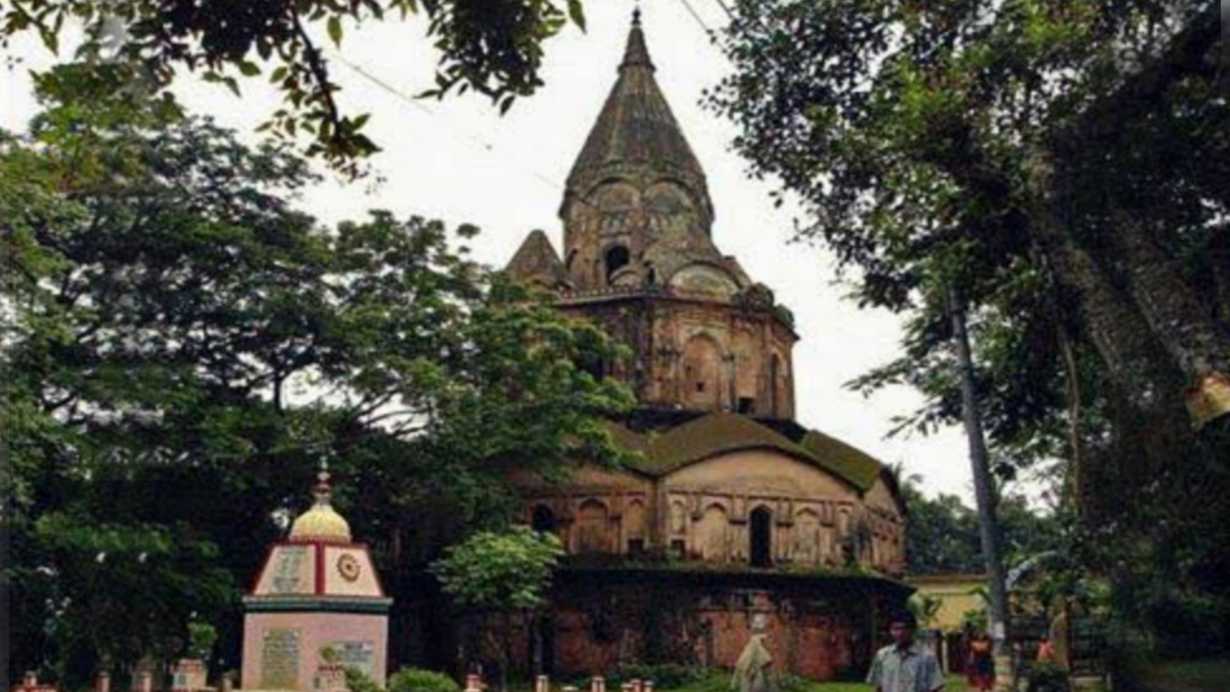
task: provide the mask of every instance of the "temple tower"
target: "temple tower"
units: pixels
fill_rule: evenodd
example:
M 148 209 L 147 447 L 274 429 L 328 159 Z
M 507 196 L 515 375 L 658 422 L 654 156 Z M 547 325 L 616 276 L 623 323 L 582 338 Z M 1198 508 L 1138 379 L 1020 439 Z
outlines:
M 726 411 L 787 420 L 795 416 L 791 349 L 796 339 L 789 310 L 775 304 L 771 290 L 751 280 L 734 257 L 722 255 L 711 237 L 715 216 L 704 173 L 658 85 L 639 16 L 635 15 L 615 82 L 569 174 L 559 214 L 564 228 L 562 261 L 543 232 L 533 231 L 508 265 L 509 273 L 558 292 L 560 308 L 590 317 L 635 351 L 631 363 L 606 364 L 600 374 L 621 378 L 634 388 L 643 410 L 707 412 Z

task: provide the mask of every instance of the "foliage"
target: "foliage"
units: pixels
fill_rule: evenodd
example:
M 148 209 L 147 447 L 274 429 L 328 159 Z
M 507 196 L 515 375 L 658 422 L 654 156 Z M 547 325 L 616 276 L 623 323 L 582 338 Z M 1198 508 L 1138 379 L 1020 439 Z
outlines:
M 1029 692 L 1067 692 L 1069 689 L 1067 672 L 1060 667 L 1056 663 L 1047 661 L 1035 664 L 1029 670 L 1027 683 Z
M 924 629 L 930 628 L 943 604 L 942 599 L 935 595 L 916 592 L 907 601 L 906 605 L 914 615 L 920 627 Z
M 1064 544 L 1074 562 L 1113 578 L 1116 589 L 1134 593 L 1191 592 L 1226 594 L 1209 575 L 1224 567 L 1230 537 L 1221 518 L 1228 511 L 1230 418 L 1194 434 L 1183 404 L 1186 388 L 1212 371 L 1230 372 L 1230 232 L 1230 104 L 1224 97 L 1226 72 L 1213 6 L 1178 1 L 1045 3 L 1029 0 L 920 3 L 909 0 L 736 2 L 723 44 L 736 69 L 709 97 L 709 105 L 740 126 L 733 146 L 749 160 L 752 174 L 778 180 L 777 198 L 796 197 L 807 213 L 798 235 L 822 241 L 837 255 L 858 303 L 902 312 L 907 326 L 899 357 L 850 383 L 865 394 L 897 383 L 913 386 L 925 396 L 924 406 L 899 418 L 899 431 L 928 431 L 960 420 L 961 408 L 949 316 L 953 309 L 967 312 L 974 346 L 975 390 L 997 473 L 1004 479 L 1058 458 L 1062 517 L 1073 529 Z
M 449 547 L 445 556 L 432 564 L 432 570 L 444 589 L 460 606 L 488 610 L 524 610 L 536 608 L 543 604 L 552 573 L 564 551 L 558 539 L 554 534 L 536 532 L 525 526 L 514 526 L 502 532 L 482 531 L 471 536 L 462 543 Z
M 599 419 L 626 410 L 633 398 L 614 381 L 597 382 L 575 362 L 621 355 L 597 328 L 563 316 L 469 260 L 461 243 L 477 229 L 378 211 L 328 230 L 294 207 L 295 197 L 313 178 L 305 162 L 275 144 L 248 148 L 207 120 L 186 117 L 166 98 L 134 98 L 122 89 L 124 72 L 69 65 L 37 78 L 44 109 L 24 136 L 0 132 L 0 238 L 4 254 L 3 453 L 13 472 L 5 475 L 5 525 L 12 533 L 13 562 L 4 568 L 14 587 L 13 674 L 44 664 L 57 668 L 68 686 L 86 681 L 100 654 L 123 666 L 146 652 L 168 657 L 179 652 L 191 613 L 220 627 L 220 655 L 233 660 L 238 646 L 238 585 L 249 582 L 268 543 L 282 535 L 274 515 L 303 511 L 319 460 L 328 457 L 337 482 L 333 501 L 371 548 L 390 589 L 458 534 L 507 522 L 517 502 L 504 480 L 513 467 L 559 479 L 578 455 L 614 463 L 619 460 Z
M 414 668 L 403 668 L 388 678 L 387 686 L 388 692 L 458 692 L 460 688 L 454 680 L 447 675 L 433 671 Z
M 439 54 L 435 83 L 424 95 L 439 96 L 471 89 L 489 97 L 504 113 L 517 97 L 529 96 L 541 85 L 542 45 L 570 21 L 584 31 L 585 21 L 581 0 L 506 0 L 477 3 L 451 0 L 364 0 L 357 2 L 323 0 L 289 3 L 266 0 L 236 2 L 161 0 L 15 0 L 0 12 L 0 46 L 20 34 L 37 32 L 48 49 L 57 52 L 64 27 L 84 23 L 87 39 L 80 53 L 96 63 L 101 57 L 124 71 L 133 88 L 161 89 L 186 69 L 240 94 L 239 78 L 266 77 L 282 93 L 283 103 L 262 127 L 288 139 L 307 132 L 313 140 L 306 153 L 319 156 L 345 171 L 356 172 L 356 161 L 379 149 L 362 131 L 371 114 L 346 114 L 338 101 L 339 86 L 335 81 L 318 32 L 323 29 L 333 47 L 340 51 L 346 28 L 420 14 Z
M 474 534 L 462 542 L 447 548 L 444 557 L 431 564 L 431 569 L 444 590 L 458 607 L 479 611 L 480 615 L 492 615 L 496 621 L 481 627 L 492 640 L 492 648 L 500 660 L 500 689 L 507 689 L 509 672 L 513 659 L 513 638 L 517 629 L 513 619 L 514 615 L 526 616 L 544 604 L 553 573 L 564 551 L 558 537 L 550 533 L 539 533 L 521 524 L 499 532 L 483 531 Z
M 209 656 L 218 637 L 217 629 L 208 623 L 196 622 L 188 622 L 189 653 L 191 657 L 208 661 Z
M 348 666 L 345 670 L 345 683 L 349 692 L 383 692 L 383 688 L 378 684 L 369 676 L 357 668 Z
M 907 508 L 906 547 L 907 573 L 917 575 L 965 573 L 976 574 L 984 572 L 976 512 L 955 495 L 940 493 L 934 498 L 925 497 L 920 488 L 921 477 L 915 474 L 906 476 L 896 467 L 897 484 Z M 1001 491 L 997 504 L 997 514 L 1006 564 L 1011 567 L 1034 556 L 1059 550 L 1067 543 L 1070 525 L 1060 513 L 1032 507 L 1027 498 L 1018 494 L 1008 494 Z

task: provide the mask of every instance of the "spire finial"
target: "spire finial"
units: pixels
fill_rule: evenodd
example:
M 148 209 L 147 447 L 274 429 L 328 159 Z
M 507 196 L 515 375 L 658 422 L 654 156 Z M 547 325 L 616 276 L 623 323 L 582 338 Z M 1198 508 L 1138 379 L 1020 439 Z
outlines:
M 328 471 L 328 463 L 326 458 L 322 458 L 319 465 L 319 470 L 317 474 L 318 481 L 313 488 L 313 494 L 316 500 L 317 504 L 329 504 L 331 496 L 331 486 L 329 482 L 331 477 Z
M 638 2 L 633 11 L 632 16 L 632 27 L 639 27 L 641 24 L 641 10 Z

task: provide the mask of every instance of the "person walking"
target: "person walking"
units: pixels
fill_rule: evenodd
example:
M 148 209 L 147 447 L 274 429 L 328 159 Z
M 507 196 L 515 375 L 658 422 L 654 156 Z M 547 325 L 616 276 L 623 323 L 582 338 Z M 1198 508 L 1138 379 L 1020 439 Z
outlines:
M 994 687 L 994 670 L 992 654 L 993 646 L 992 640 L 986 632 L 978 632 L 970 643 L 969 658 L 967 668 L 968 682 L 970 689 L 986 692 Z
M 944 688 L 944 678 L 937 659 L 929 649 L 914 642 L 916 623 L 914 615 L 908 611 L 902 610 L 890 616 L 889 631 L 894 643 L 879 649 L 874 658 L 866 681 L 878 692 L 935 692 Z

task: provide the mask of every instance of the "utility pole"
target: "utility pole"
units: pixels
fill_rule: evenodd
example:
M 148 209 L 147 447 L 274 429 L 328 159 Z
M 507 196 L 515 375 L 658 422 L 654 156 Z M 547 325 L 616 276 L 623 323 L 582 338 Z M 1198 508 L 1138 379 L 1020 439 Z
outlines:
M 956 290 L 950 287 L 948 291 L 948 305 L 956 348 L 961 386 L 963 421 L 967 435 L 978 513 L 981 545 L 989 581 L 990 603 L 989 619 L 997 679 L 996 689 L 1010 689 L 1003 685 L 1012 681 L 1011 660 L 1006 643 L 1007 611 L 1005 577 L 1000 554 L 998 525 L 996 517 L 996 503 L 983 431 L 981 414 L 976 397 L 972 356 L 966 325 L 965 307 L 959 301 Z

